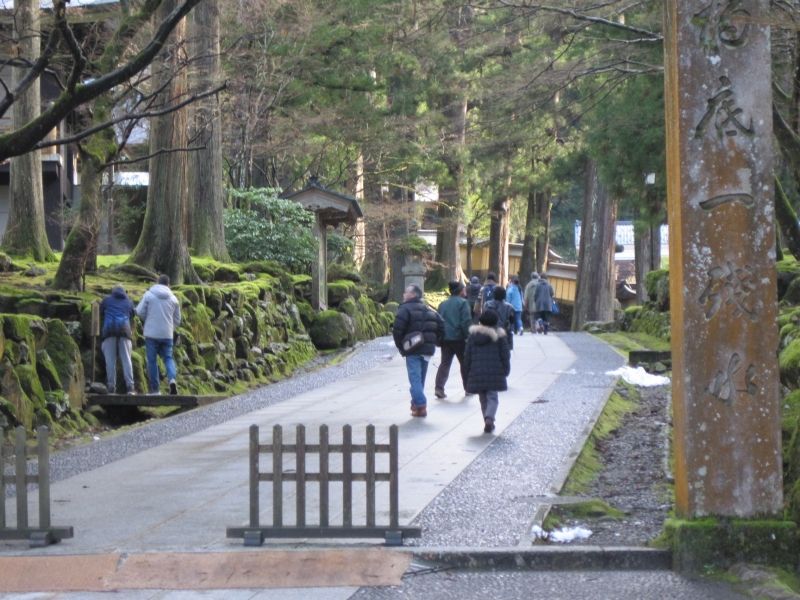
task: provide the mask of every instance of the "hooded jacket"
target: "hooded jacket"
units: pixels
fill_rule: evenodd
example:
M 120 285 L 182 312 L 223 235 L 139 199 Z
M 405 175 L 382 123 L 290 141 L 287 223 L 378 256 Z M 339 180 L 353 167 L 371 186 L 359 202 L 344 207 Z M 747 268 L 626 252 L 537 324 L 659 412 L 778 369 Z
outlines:
M 534 289 L 534 296 L 535 310 L 538 312 L 548 312 L 552 310 L 552 306 L 554 293 L 552 286 L 548 283 L 546 279 L 540 279 L 539 282 Z
M 506 334 L 503 329 L 478 324 L 470 327 L 470 336 L 467 341 L 464 360 L 464 367 L 467 374 L 467 379 L 465 388 L 467 393 L 477 393 L 487 391 L 507 391 L 507 377 L 510 372 L 510 352 Z
M 172 340 L 175 328 L 181 323 L 180 303 L 169 287 L 161 284 L 155 284 L 144 295 L 141 301 L 136 308 L 136 313 L 144 322 L 143 334 L 145 338 L 164 339 Z
M 101 338 L 105 339 L 109 337 L 124 337 L 130 339 L 132 335 L 132 330 L 131 323 L 135 314 L 134 309 L 134 305 L 127 295 L 124 289 L 120 286 L 116 286 L 112 289 L 112 293 L 101 301 L 100 306 Z

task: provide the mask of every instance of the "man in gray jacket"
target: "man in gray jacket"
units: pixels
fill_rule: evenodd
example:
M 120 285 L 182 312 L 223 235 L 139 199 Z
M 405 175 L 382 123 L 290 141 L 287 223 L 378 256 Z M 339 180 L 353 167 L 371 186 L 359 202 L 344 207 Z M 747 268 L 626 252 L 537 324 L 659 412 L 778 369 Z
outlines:
M 136 308 L 136 313 L 144 323 L 143 333 L 145 338 L 146 358 L 149 389 L 149 395 L 159 395 L 159 371 L 157 359 L 160 355 L 165 366 L 169 383 L 169 393 L 177 396 L 176 367 L 173 355 L 173 341 L 175 329 L 181 322 L 180 303 L 169 287 L 170 281 L 168 275 L 160 275 L 157 284 L 152 286 L 144 295 L 141 301 Z

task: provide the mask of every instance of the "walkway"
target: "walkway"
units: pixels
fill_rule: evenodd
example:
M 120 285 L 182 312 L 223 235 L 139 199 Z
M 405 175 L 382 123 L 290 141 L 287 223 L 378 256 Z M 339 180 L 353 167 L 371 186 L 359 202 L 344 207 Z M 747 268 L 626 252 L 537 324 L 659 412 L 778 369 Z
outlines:
M 429 415 L 425 420 L 409 418 L 407 383 L 404 366 L 388 338 L 373 342 L 365 349 L 373 366 L 348 375 L 325 378 L 336 369 L 294 378 L 294 384 L 311 388 L 242 414 L 66 478 L 52 485 L 53 524 L 74 526 L 75 537 L 45 549 L 30 550 L 20 544 L 0 544 L 0 589 L 13 556 L 64 556 L 66 570 L 77 568 L 71 555 L 107 556 L 109 563 L 143 562 L 142 553 L 159 553 L 157 563 L 180 570 L 179 559 L 189 552 L 215 555 L 214 565 L 235 553 L 233 561 L 262 560 L 270 551 L 296 550 L 284 558 L 287 572 L 298 547 L 306 550 L 323 549 L 331 544 L 312 541 L 304 544 L 268 542 L 256 557 L 237 540 L 225 539 L 225 527 L 246 523 L 248 498 L 247 475 L 248 426 L 255 422 L 266 436 L 274 423 L 287 429 L 304 422 L 313 440 L 317 424 L 329 424 L 333 437 L 343 424 L 353 424 L 356 440 L 367 423 L 373 423 L 384 440 L 389 424 L 400 424 L 400 491 L 401 523 L 415 522 L 425 529 L 418 544 L 428 548 L 525 546 L 539 497 L 558 490 L 614 383 L 604 372 L 619 366 L 623 360 L 606 346 L 585 334 L 517 337 L 508 392 L 502 394 L 495 435 L 484 434 L 476 396 L 465 399 L 454 367 L 443 402 L 429 396 Z M 312 588 L 262 590 L 267 584 L 250 580 L 238 566 L 227 573 L 227 588 L 187 597 L 228 598 L 349 598 L 364 582 L 358 579 L 319 583 L 324 566 L 300 563 Z M 168 568 L 142 564 L 137 589 L 153 580 L 153 588 L 171 589 L 180 578 L 179 590 L 203 588 L 202 581 L 217 581 L 207 561 L 197 560 L 194 578 L 181 571 L 171 583 L 160 578 Z M 374 544 L 345 544 L 336 546 L 347 553 L 374 549 L 376 583 L 397 576 L 398 560 L 410 561 L 410 555 L 381 550 Z M 234 415 L 265 392 L 256 391 L 215 406 L 191 411 L 191 430 L 206 418 L 216 423 L 222 410 Z M 665 585 L 671 597 L 683 597 L 676 586 L 690 585 L 666 571 L 640 580 Z M 387 588 L 363 588 L 357 598 L 399 597 Z M 170 598 L 170 592 L 126 591 L 125 598 Z M 264 519 L 271 514 L 268 494 L 262 494 Z M 58 598 L 88 598 L 96 595 L 59 593 Z M 143 435 L 122 433 L 118 442 Z M 97 456 L 84 449 L 87 464 Z M 429 373 L 427 389 L 432 390 L 433 373 Z M 704 597 L 732 597 L 703 592 Z M 576 587 L 569 597 L 582 597 Z M 61 465 L 61 474 L 69 474 L 69 467 Z M 263 389 L 285 390 L 280 384 Z M 309 498 L 309 516 L 316 509 Z M 363 519 L 363 508 L 353 516 Z M 289 580 L 277 585 L 298 585 Z M 153 431 L 166 425 L 153 424 Z

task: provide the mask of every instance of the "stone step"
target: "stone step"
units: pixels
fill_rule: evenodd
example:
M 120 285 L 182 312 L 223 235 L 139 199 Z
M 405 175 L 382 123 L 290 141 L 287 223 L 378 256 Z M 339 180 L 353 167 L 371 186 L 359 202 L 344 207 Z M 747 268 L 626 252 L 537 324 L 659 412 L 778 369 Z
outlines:
M 219 395 L 159 395 L 137 394 L 130 395 L 124 394 L 87 394 L 87 401 L 89 405 L 110 406 L 178 406 L 191 408 L 210 404 L 223 400 L 227 396 Z

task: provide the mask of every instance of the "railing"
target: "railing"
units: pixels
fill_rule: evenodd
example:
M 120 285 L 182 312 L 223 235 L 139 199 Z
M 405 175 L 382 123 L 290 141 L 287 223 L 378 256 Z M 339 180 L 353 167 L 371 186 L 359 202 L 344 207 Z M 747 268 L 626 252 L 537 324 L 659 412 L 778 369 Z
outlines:
M 4 432 L 0 427 L 0 539 L 28 539 L 31 546 L 45 546 L 73 536 L 73 527 L 51 527 L 48 433 L 47 427 L 38 427 L 37 432 L 37 450 L 38 460 L 37 475 L 27 475 L 26 454 L 26 433 L 24 427 L 19 426 L 15 432 L 15 472 L 10 475 L 5 475 L 3 449 Z M 28 501 L 28 487 L 30 483 L 38 484 L 38 504 L 39 518 L 38 527 L 29 526 Z M 16 527 L 12 528 L 7 525 L 6 518 L 6 484 L 15 485 L 16 505 Z
M 375 440 L 375 426 L 366 426 L 366 444 L 353 444 L 351 425 L 343 426 L 341 444 L 330 444 L 328 425 L 319 426 L 319 443 L 307 445 L 305 426 L 297 425 L 295 444 L 284 444 L 282 426 L 274 425 L 272 443 L 260 444 L 258 427 L 253 424 L 250 428 L 250 466 L 249 481 L 250 503 L 249 525 L 244 527 L 228 527 L 227 538 L 242 537 L 246 546 L 261 546 L 266 537 L 279 538 L 353 538 L 384 537 L 387 545 L 401 545 L 404 537 L 420 537 L 421 528 L 399 527 L 399 475 L 398 426 L 389 427 L 389 444 L 377 444 Z M 382 526 L 376 524 L 376 486 L 377 482 L 389 482 L 389 524 Z M 272 524 L 266 527 L 260 524 L 259 482 L 272 482 Z M 353 482 L 365 482 L 366 524 L 353 525 Z M 306 522 L 307 482 L 317 483 L 319 506 L 319 523 L 310 525 Z M 341 525 L 332 525 L 330 511 L 330 483 L 342 483 L 342 514 Z M 284 526 L 284 482 L 295 482 L 295 526 Z M 272 472 L 260 472 L 259 456 L 272 453 Z M 376 468 L 376 454 L 388 453 L 388 472 L 379 472 Z M 319 454 L 318 472 L 307 472 L 307 454 Z M 364 454 L 365 472 L 353 472 L 353 456 Z M 295 472 L 283 468 L 284 456 L 295 455 Z M 341 472 L 331 472 L 331 457 L 341 454 Z

